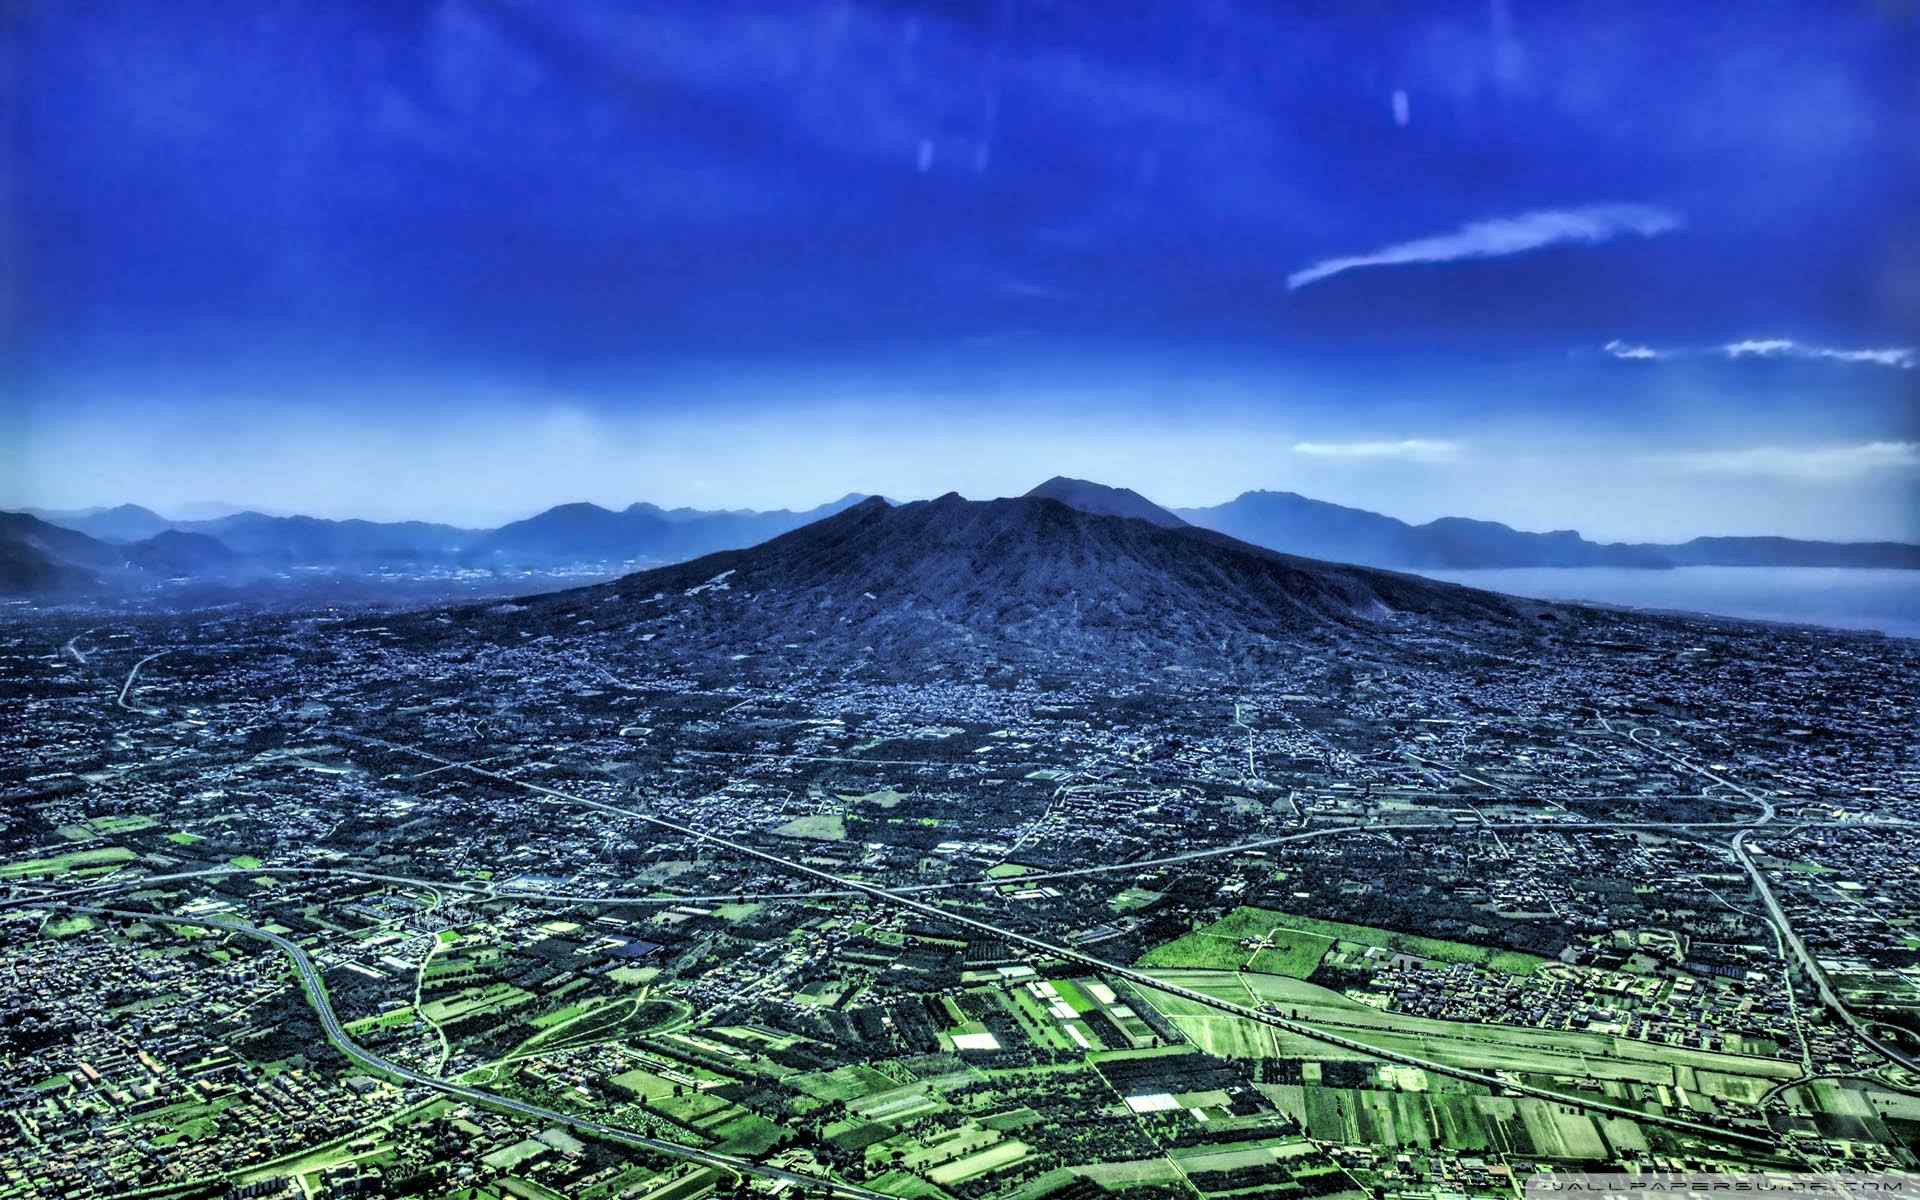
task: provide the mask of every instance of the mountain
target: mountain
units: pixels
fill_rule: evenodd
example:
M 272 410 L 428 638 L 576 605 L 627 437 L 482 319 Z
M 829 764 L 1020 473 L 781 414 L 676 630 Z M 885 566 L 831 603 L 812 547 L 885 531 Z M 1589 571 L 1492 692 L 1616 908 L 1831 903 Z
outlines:
M 0 593 L 36 595 L 86 590 L 99 586 L 104 580 L 126 575 L 130 570 L 123 549 L 23 513 L 0 512 Z
M 706 511 L 684 508 L 669 510 L 638 502 L 619 512 L 588 503 L 563 504 L 527 519 L 505 525 L 482 538 L 464 554 L 468 561 L 501 565 L 541 565 L 589 561 L 614 562 L 680 559 L 754 544 L 845 510 L 868 497 L 853 494 L 805 511 Z
M 1419 526 L 1370 511 L 1337 505 L 1285 492 L 1251 491 L 1219 506 L 1176 510 L 1190 522 L 1272 549 L 1336 561 L 1414 569 L 1463 569 L 1505 567 L 1564 567 L 1787 566 L 1920 568 L 1920 546 L 1892 542 L 1842 543 L 1770 537 L 1704 537 L 1680 544 L 1595 543 L 1570 530 L 1541 533 L 1522 532 L 1496 522 L 1444 517 Z
M 53 510 L 27 509 L 27 513 L 55 525 L 82 533 L 99 540 L 114 542 L 130 542 L 148 538 L 173 527 L 173 522 L 148 508 L 129 503 L 109 508 L 94 508 L 61 511 Z
M 1026 497 L 1052 499 L 1084 513 L 1140 519 L 1163 527 L 1176 528 L 1186 526 L 1188 522 L 1153 503 L 1131 489 L 1118 488 L 1063 476 L 1055 476 L 1027 492 Z
M 464 562 L 483 565 L 544 567 L 644 560 L 670 561 L 756 543 L 841 511 L 867 498 L 853 494 L 805 511 L 663 509 L 640 502 L 618 512 L 587 503 L 566 504 L 488 532 L 420 521 L 382 522 L 271 515 L 249 510 L 206 520 L 170 520 L 137 505 L 45 513 L 48 527 L 129 546 L 169 532 L 208 538 L 219 546 L 170 540 L 141 552 L 137 561 L 149 569 L 171 575 L 223 570 L 237 562 L 271 566 L 365 566 Z M 99 561 L 85 564 L 102 570 L 124 567 L 126 557 L 109 554 Z
M 1635 547 L 1664 557 L 1676 565 L 1691 566 L 1882 568 L 1920 569 L 1920 545 L 1892 542 L 1841 543 L 1770 537 L 1700 537 L 1684 543 L 1665 545 L 1651 544 Z
M 91 572 L 60 562 L 40 548 L 24 541 L 0 540 L 0 595 L 19 596 L 49 596 L 90 591 L 99 587 L 99 578 Z
M 514 564 L 586 560 L 619 561 L 662 556 L 677 523 L 636 506 L 617 512 L 585 501 L 557 506 L 532 517 L 504 525 L 479 540 L 464 554 L 468 560 Z
M 1082 512 L 1052 499 L 1029 497 L 975 502 L 953 495 L 895 507 L 877 498 L 756 546 L 630 575 L 614 582 L 507 605 L 463 610 L 465 620 L 498 632 L 572 634 L 585 628 L 617 636 L 658 635 L 677 648 L 846 654 L 848 661 L 965 656 L 985 645 L 1035 657 L 1122 655 L 1169 664 L 1255 654 L 1328 632 L 1397 630 L 1416 625 L 1455 629 L 1486 622 L 1530 630 L 1561 609 L 1421 578 L 1282 555 L 1206 530 Z
M 243 558 L 281 564 L 368 564 L 446 561 L 482 536 L 480 532 L 442 524 L 416 521 L 376 522 L 356 519 L 338 520 L 300 516 L 278 517 L 250 511 L 206 521 L 180 522 L 173 526 L 181 531 L 209 535 Z
M 45 521 L 26 513 L 0 512 L 0 542 L 24 545 L 40 552 L 53 561 L 101 574 L 125 571 L 128 565 L 124 549 L 77 532 Z
M 234 552 L 218 540 L 208 535 L 170 529 L 124 547 L 128 561 L 145 570 L 167 577 L 210 574 L 226 570 L 234 566 L 236 559 Z
M 1571 531 L 1536 533 L 1517 531 L 1501 523 L 1446 517 L 1418 526 L 1381 514 L 1315 500 L 1288 492 L 1252 491 L 1219 506 L 1177 510 L 1188 521 L 1272 549 L 1335 561 L 1401 568 L 1449 569 L 1537 566 L 1609 566 L 1658 568 L 1672 565 L 1653 548 L 1596 544 Z
M 1434 567 L 1492 567 L 1496 566 L 1665 568 L 1673 565 L 1658 553 L 1629 546 L 1593 543 L 1571 529 L 1539 533 L 1517 531 L 1502 523 L 1445 516 L 1412 529 L 1423 561 L 1407 564 Z

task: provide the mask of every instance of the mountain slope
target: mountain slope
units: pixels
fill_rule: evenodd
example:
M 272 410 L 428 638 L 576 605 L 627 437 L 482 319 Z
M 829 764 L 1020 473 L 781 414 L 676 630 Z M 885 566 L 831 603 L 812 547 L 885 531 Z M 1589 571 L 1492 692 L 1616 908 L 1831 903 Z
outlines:
M 105 580 L 123 578 L 131 572 L 123 549 L 23 513 L 0 512 L 0 592 L 12 595 L 47 595 L 96 589 Z
M 0 542 L 26 545 L 44 554 L 50 559 L 91 572 L 102 574 L 125 570 L 128 563 L 124 549 L 98 540 L 81 533 L 55 525 L 25 513 L 0 513 Z
M 41 549 L 24 541 L 0 540 L 0 595 L 42 597 L 92 591 L 99 587 L 99 578 L 91 572 L 60 562 Z
M 147 571 L 166 576 L 197 575 L 222 571 L 234 566 L 236 556 L 227 546 L 209 535 L 175 530 L 166 530 L 149 538 L 127 545 L 125 551 L 129 561 Z
M 610 560 L 615 561 L 660 556 L 675 526 L 663 517 L 633 508 L 617 512 L 591 503 L 581 502 L 556 506 L 534 516 L 499 527 L 469 548 L 464 557 L 476 562 L 527 563 L 549 563 L 573 560 Z
M 59 511 L 28 509 L 28 513 L 52 524 L 83 533 L 98 540 L 124 543 L 145 539 L 174 527 L 174 523 L 157 513 L 139 505 L 128 503 L 109 508 Z
M 1186 526 L 1188 522 L 1155 504 L 1131 489 L 1114 487 L 1062 476 L 1055 476 L 1027 492 L 1026 497 L 1052 499 L 1085 513 L 1141 519 L 1163 527 L 1176 528 Z
M 1100 657 L 1119 654 L 1168 663 L 1234 657 L 1260 647 L 1297 647 L 1302 637 L 1337 631 L 1381 631 L 1418 623 L 1450 628 L 1488 621 L 1515 628 L 1557 609 L 1415 577 L 1294 558 L 1235 541 L 1215 532 L 1085 513 L 1053 500 L 1029 498 L 974 502 L 950 495 L 892 508 L 878 498 L 750 549 L 730 551 L 502 609 L 466 609 L 466 618 L 484 625 L 501 622 L 515 634 L 596 632 L 669 637 L 674 647 L 749 650 L 755 645 L 862 656 L 936 656 L 962 658 L 990 645 L 1030 656 Z

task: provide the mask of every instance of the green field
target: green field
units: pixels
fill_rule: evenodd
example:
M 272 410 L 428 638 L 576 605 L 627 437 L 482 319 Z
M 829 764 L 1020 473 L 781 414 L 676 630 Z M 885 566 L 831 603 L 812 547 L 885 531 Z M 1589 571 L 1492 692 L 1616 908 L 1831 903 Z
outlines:
M 1513 975 L 1530 975 L 1544 960 L 1534 955 L 1251 907 L 1240 907 L 1213 924 L 1150 951 L 1138 961 L 1141 966 L 1226 970 L 1245 966 L 1250 970 L 1299 978 L 1307 978 L 1333 943 L 1382 948 L 1440 962 L 1476 964 Z M 1240 946 L 1250 939 L 1270 944 L 1254 952 Z
M 825 841 L 843 841 L 847 837 L 843 816 L 837 812 L 799 817 L 777 827 L 771 832 L 788 837 Z
M 934 1182 L 944 1186 L 965 1181 L 1009 1166 L 1027 1157 L 1030 1148 L 1018 1141 L 1009 1139 L 927 1170 L 928 1177 Z
M 507 983 L 496 982 L 482 987 L 463 988 L 448 996 L 438 997 L 421 1006 L 421 1016 L 435 1024 L 443 1024 L 479 1013 L 524 1004 L 534 999 L 532 994 Z
M 1705 1092 L 1698 1074 L 1714 1072 L 1713 1087 L 1727 1093 L 1749 1086 L 1740 1080 L 1776 1081 L 1798 1075 L 1797 1065 L 1784 1060 L 1673 1047 L 1605 1034 L 1443 1020 L 1380 1011 L 1307 981 L 1271 976 L 1194 972 L 1162 972 L 1166 980 L 1240 1004 L 1272 1003 L 1285 1015 L 1380 1048 L 1483 1071 L 1508 1071 L 1654 1084 Z M 1146 989 L 1152 1004 L 1206 1051 L 1227 1056 L 1363 1061 L 1369 1056 Z
M 1129 887 L 1112 898 L 1109 903 L 1112 909 L 1119 912 L 1127 912 L 1146 907 L 1161 898 L 1161 893 L 1151 891 L 1135 887 Z
M 1246 969 L 1298 978 L 1309 977 L 1335 941 L 1331 936 L 1292 928 L 1286 915 L 1251 907 L 1241 907 L 1210 925 L 1148 951 L 1135 965 L 1150 967 L 1224 970 Z
M 55 856 L 0 865 L 0 879 L 63 875 L 80 869 L 117 865 L 132 861 L 137 857 L 133 852 L 121 847 L 110 847 L 102 849 L 72 852 Z
M 1466 943 L 1402 933 L 1367 926 L 1271 912 L 1277 923 L 1289 928 L 1352 944 L 1383 948 L 1441 962 L 1476 964 L 1514 975 L 1529 975 L 1545 960 L 1522 952 L 1498 950 Z

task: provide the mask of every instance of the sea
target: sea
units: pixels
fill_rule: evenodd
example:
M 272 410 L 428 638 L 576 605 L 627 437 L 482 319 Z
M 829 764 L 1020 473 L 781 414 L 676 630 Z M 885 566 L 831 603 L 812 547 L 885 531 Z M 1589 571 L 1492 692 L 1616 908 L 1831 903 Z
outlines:
M 1686 567 L 1665 569 L 1587 568 L 1516 568 L 1420 571 L 1425 576 L 1510 594 L 1541 599 L 1583 601 L 1653 610 L 1680 611 L 1853 630 L 1870 630 L 1907 638 L 1920 638 L 1920 570 L 1745 567 Z

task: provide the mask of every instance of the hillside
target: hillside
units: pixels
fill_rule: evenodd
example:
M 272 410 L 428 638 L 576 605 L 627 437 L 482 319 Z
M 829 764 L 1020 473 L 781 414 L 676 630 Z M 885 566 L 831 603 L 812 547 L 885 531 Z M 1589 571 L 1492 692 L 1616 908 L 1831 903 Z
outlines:
M 750 549 L 727 552 L 516 605 L 464 610 L 467 622 L 504 625 L 505 634 L 657 636 L 684 650 L 800 647 L 809 652 L 911 655 L 992 648 L 1024 655 L 1084 657 L 1124 654 L 1159 662 L 1214 661 L 1330 635 L 1385 633 L 1416 627 L 1458 632 L 1489 622 L 1514 630 L 1559 613 L 1549 606 L 1404 575 L 1283 556 L 1206 530 L 1163 527 L 1144 520 L 1083 513 L 1055 500 L 1024 498 L 975 502 L 953 495 L 892 508 L 878 498 Z

